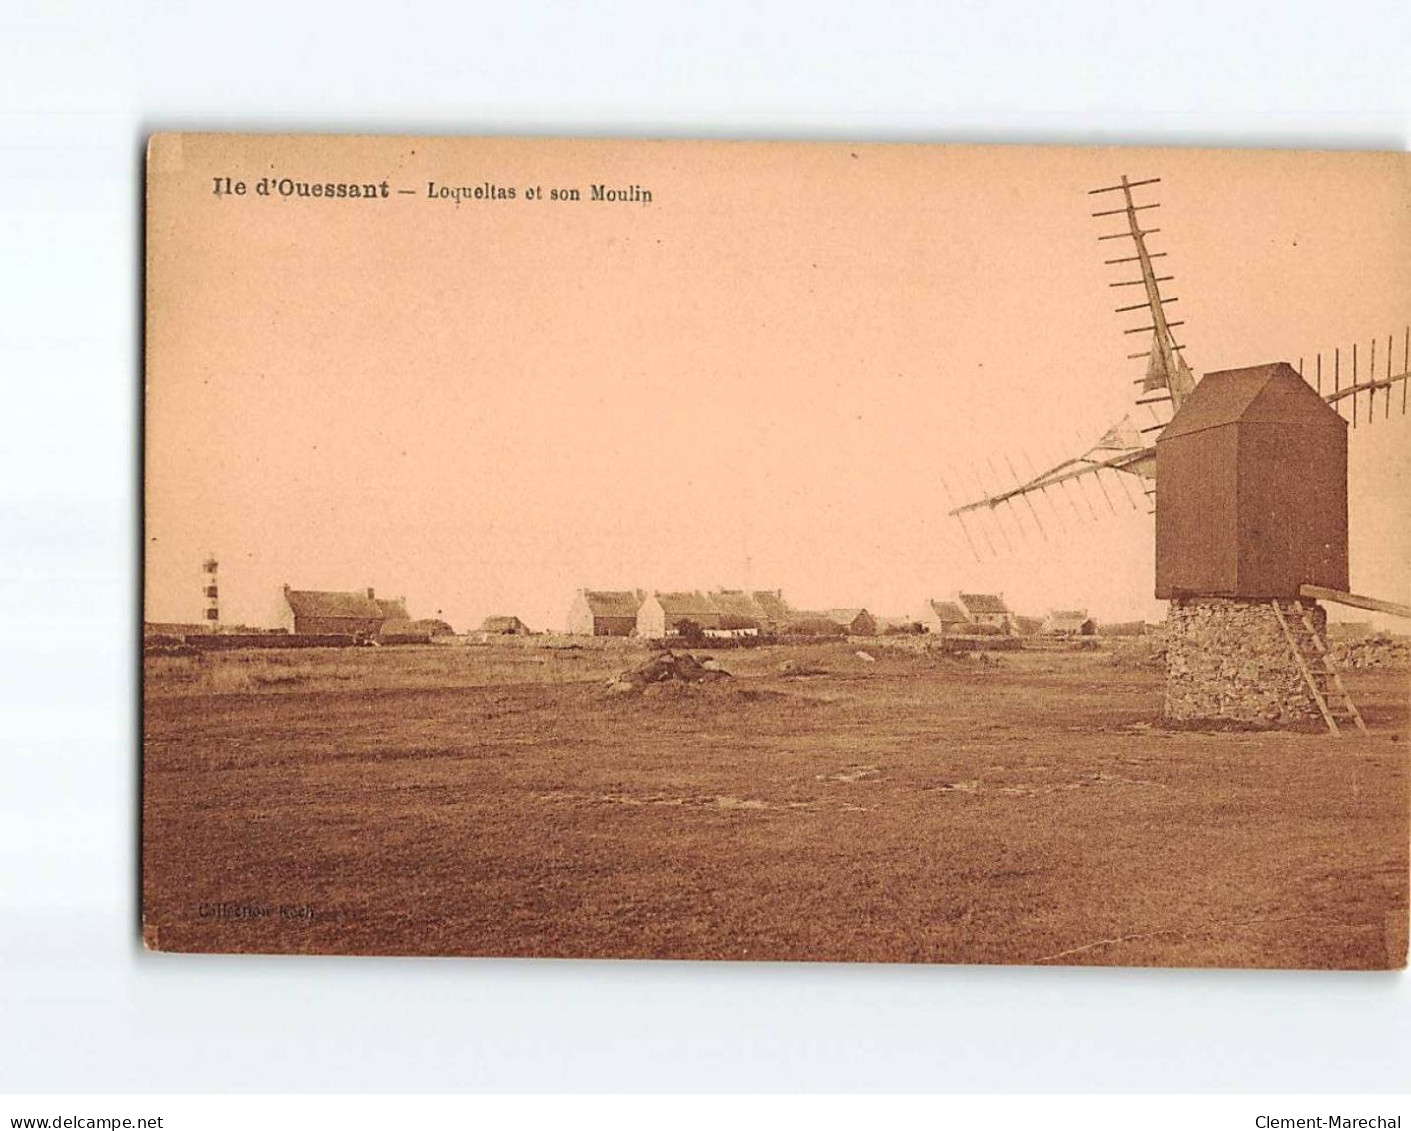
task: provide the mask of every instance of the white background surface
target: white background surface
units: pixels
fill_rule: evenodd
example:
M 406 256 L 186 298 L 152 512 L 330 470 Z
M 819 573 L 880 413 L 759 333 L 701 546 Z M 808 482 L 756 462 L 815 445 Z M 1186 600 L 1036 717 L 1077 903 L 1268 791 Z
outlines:
M 234 959 L 144 955 L 136 925 L 138 455 L 141 154 L 148 131 L 175 128 L 954 141 L 1035 141 L 1405 148 L 1411 120 L 1411 6 L 1395 3 L 1249 5 L 1108 0 L 1057 5 L 748 3 L 542 5 L 508 1 L 493 5 L 226 3 L 0 5 L 0 363 L 6 424 L 0 446 L 0 1091 L 503 1089 L 1404 1090 L 1411 1081 L 1411 988 L 1405 975 L 412 960 Z

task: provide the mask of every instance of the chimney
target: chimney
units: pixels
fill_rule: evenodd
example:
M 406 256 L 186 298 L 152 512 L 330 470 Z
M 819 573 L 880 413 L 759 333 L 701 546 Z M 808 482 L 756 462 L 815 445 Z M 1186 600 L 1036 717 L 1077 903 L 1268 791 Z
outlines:
M 369 586 L 366 590 L 367 599 L 371 600 L 375 599 L 375 595 L 374 588 Z

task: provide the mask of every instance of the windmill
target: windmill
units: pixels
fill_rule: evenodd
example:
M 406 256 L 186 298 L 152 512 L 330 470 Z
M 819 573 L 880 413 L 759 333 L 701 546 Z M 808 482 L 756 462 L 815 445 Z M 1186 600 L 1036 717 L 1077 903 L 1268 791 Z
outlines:
M 1146 361 L 1131 411 L 1079 455 L 952 510 L 978 560 L 965 516 L 989 513 L 1009 545 L 998 510 L 1022 500 L 1037 523 L 1032 496 L 1098 485 L 1113 506 L 1102 477 L 1139 481 L 1155 516 L 1155 596 L 1169 601 L 1164 634 L 1167 659 L 1164 716 L 1183 723 L 1234 721 L 1262 726 L 1321 720 L 1333 736 L 1348 724 L 1363 732 L 1367 726 L 1329 656 L 1323 600 L 1407 618 L 1410 606 L 1347 592 L 1347 427 L 1364 419 L 1370 425 L 1379 403 L 1389 418 L 1394 387 L 1400 384 L 1403 416 L 1411 367 L 1411 327 L 1403 335 L 1400 370 L 1394 364 L 1394 340 L 1388 337 L 1379 368 L 1376 340 L 1364 354 L 1352 347 L 1344 385 L 1344 352 L 1338 348 L 1331 357 L 1331 390 L 1325 392 L 1324 357 L 1316 355 L 1310 382 L 1301 358 L 1296 368 L 1285 362 L 1211 372 L 1197 383 L 1166 309 L 1178 300 L 1161 292 L 1172 276 L 1159 274 L 1146 239 L 1160 230 L 1142 227 L 1142 216 L 1159 205 L 1136 202 L 1132 190 L 1161 183 L 1159 177 L 1135 181 L 1124 178 L 1089 195 L 1121 193 L 1121 207 L 1097 210 L 1094 218 L 1124 217 L 1125 229 L 1100 235 L 1098 240 L 1131 240 L 1131 253 L 1105 260 L 1131 276 L 1110 282 L 1112 288 L 1142 288 L 1145 300 L 1119 305 L 1117 314 L 1149 316 L 1124 334 L 1150 336 L 1149 349 L 1127 356 Z M 995 542 L 981 525 L 986 547 L 995 555 Z
M 1143 216 L 1161 205 L 1155 201 L 1138 203 L 1133 190 L 1160 184 L 1160 177 L 1131 180 L 1124 175 L 1117 184 L 1090 190 L 1089 197 L 1120 193 L 1121 206 L 1092 212 L 1094 219 L 1122 217 L 1126 224 L 1119 230 L 1098 235 L 1099 242 L 1130 240 L 1130 253 L 1103 260 L 1105 265 L 1139 277 L 1114 280 L 1108 286 L 1117 291 L 1140 287 L 1143 300 L 1117 306 L 1115 314 L 1145 314 L 1150 323 L 1123 329 L 1125 335 L 1150 334 L 1148 349 L 1126 355 L 1128 360 L 1145 360 L 1145 373 L 1132 382 L 1137 387 L 1132 409 L 1080 453 L 1022 479 L 1007 454 L 1004 459 L 1014 483 L 993 492 L 982 487 L 982 495 L 947 512 L 958 520 L 973 555 L 979 560 L 980 551 L 965 522 L 1023 503 L 1041 534 L 1044 527 L 1032 500 L 1037 496 L 1051 499 L 1050 492 L 1086 491 L 1088 485 L 1096 482 L 1109 509 L 1116 510 L 1103 478 L 1117 479 L 1132 506 L 1139 506 L 1129 487 L 1134 480 L 1145 494 L 1148 512 L 1155 512 L 1155 438 L 1167 425 L 1198 383 L 1173 332 L 1185 323 L 1167 318 L 1167 308 L 1179 299 L 1162 293 L 1162 284 L 1171 282 L 1175 276 L 1159 274 L 1155 261 L 1166 258 L 1167 252 L 1149 250 L 1147 237 L 1160 233 L 1160 227 L 1143 228 Z M 1400 409 L 1406 413 L 1408 377 L 1411 373 L 1411 328 L 1406 329 L 1401 344 L 1399 368 L 1393 364 L 1395 339 L 1388 337 L 1379 367 L 1377 339 L 1366 352 L 1335 350 L 1331 358 L 1315 355 L 1311 385 L 1340 414 L 1349 408 L 1354 428 L 1362 417 L 1370 424 L 1381 392 L 1384 416 L 1391 416 L 1393 386 L 1401 385 Z M 983 544 L 995 556 L 995 542 L 982 526 Z M 1298 371 L 1308 380 L 1301 357 Z M 1090 512 L 1098 514 L 1085 494 Z M 999 524 L 1006 544 L 1009 535 Z M 1359 408 L 1366 395 L 1365 414 Z

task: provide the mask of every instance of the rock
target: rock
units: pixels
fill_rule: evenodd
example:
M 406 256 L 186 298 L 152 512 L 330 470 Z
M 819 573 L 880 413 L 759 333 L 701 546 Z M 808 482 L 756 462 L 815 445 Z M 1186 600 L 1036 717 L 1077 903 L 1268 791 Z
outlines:
M 711 658 L 703 662 L 689 653 L 677 654 L 667 650 L 608 680 L 606 685 L 610 691 L 616 694 L 642 690 L 650 685 L 672 682 L 685 683 L 701 683 L 731 678 L 730 674 Z
M 1411 665 L 1411 641 L 1380 633 L 1360 640 L 1343 642 L 1332 646 L 1331 654 L 1335 663 L 1343 667 L 1360 669 L 1369 668 L 1386 668 L 1403 669 Z
M 868 663 L 875 663 L 877 658 L 864 651 L 860 650 L 853 653 L 856 657 Z

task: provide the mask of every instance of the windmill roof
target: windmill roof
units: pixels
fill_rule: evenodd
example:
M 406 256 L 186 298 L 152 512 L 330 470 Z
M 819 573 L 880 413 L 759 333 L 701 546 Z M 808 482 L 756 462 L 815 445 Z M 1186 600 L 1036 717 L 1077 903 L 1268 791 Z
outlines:
M 1158 439 L 1166 440 L 1235 422 L 1288 423 L 1305 424 L 1313 416 L 1333 417 L 1337 415 L 1292 367 L 1284 362 L 1209 373 L 1199 382 Z

